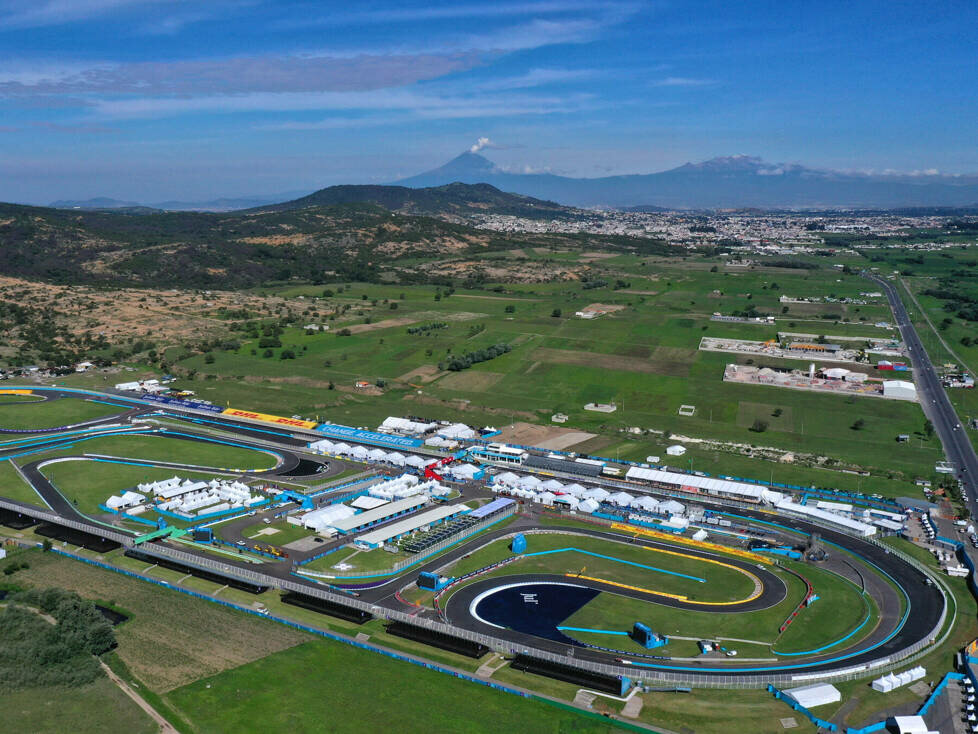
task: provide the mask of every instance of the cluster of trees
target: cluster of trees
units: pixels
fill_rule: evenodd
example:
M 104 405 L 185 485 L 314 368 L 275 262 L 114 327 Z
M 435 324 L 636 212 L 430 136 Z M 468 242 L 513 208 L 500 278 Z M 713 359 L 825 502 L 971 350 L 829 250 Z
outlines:
M 793 269 L 814 270 L 820 267 L 818 264 L 809 262 L 794 260 L 768 260 L 760 263 L 761 264 L 770 267 Z
M 75 687 L 90 683 L 103 674 L 96 657 L 115 647 L 115 637 L 112 627 L 91 602 L 83 599 L 73 592 L 53 588 L 15 593 L 7 598 L 8 605 L 0 614 L 0 690 L 14 690 L 26 687 L 66 686 Z M 28 607 L 32 607 L 53 618 L 56 623 L 52 623 Z
M 487 348 L 465 353 L 457 356 L 453 356 L 446 361 L 439 363 L 439 370 L 460 371 L 469 368 L 475 364 L 491 360 L 512 350 L 508 343 L 500 343 Z
M 407 328 L 407 333 L 410 335 L 423 335 L 431 331 L 447 328 L 448 324 L 445 322 L 433 322 L 431 323 Z
M 952 313 L 965 320 L 978 322 L 978 297 L 964 292 L 956 287 L 956 283 L 948 279 L 941 279 L 939 287 L 925 289 L 922 294 L 943 301 L 942 307 L 945 312 Z

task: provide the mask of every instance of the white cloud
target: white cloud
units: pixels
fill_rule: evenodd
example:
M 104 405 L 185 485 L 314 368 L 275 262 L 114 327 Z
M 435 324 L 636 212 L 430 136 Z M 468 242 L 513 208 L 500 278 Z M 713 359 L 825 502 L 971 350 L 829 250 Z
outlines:
M 20 0 L 1 0 L 0 5 L 0 28 L 7 29 L 41 27 L 68 23 L 100 16 L 118 10 L 136 6 L 158 4 L 164 0 L 49 0 L 31 3 Z
M 716 80 L 698 78 L 680 77 L 673 76 L 658 80 L 654 82 L 654 86 L 667 87 L 694 87 L 707 86 L 716 84 Z
M 487 137 L 480 137 L 475 144 L 472 145 L 469 150 L 470 153 L 476 153 L 491 145 L 491 140 Z

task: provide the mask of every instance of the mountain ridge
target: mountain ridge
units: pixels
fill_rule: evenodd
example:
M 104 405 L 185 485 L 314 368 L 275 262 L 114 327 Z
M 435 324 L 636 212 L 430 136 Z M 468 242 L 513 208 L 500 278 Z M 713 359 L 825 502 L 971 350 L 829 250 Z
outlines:
M 647 174 L 627 174 L 590 178 L 576 178 L 547 173 L 514 173 L 500 168 L 478 153 L 466 152 L 437 168 L 392 183 L 413 188 L 431 188 L 455 181 L 463 183 L 487 183 L 501 190 L 552 201 L 575 207 L 657 207 L 669 209 L 784 208 L 815 209 L 846 208 L 896 208 L 918 206 L 972 206 L 978 203 L 978 176 L 947 176 L 936 174 L 853 173 L 811 168 L 798 164 L 768 162 L 758 157 L 745 155 L 724 156 L 697 163 L 689 162 L 669 170 Z

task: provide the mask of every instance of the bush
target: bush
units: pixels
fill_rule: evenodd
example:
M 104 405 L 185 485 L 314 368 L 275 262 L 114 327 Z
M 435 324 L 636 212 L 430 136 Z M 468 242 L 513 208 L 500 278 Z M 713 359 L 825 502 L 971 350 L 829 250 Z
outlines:
M 562 314 L 562 310 L 559 308 L 554 308 L 551 314 L 551 317 L 556 318 L 560 318 Z
M 756 418 L 749 430 L 756 433 L 761 433 L 767 430 L 768 426 L 768 422 Z

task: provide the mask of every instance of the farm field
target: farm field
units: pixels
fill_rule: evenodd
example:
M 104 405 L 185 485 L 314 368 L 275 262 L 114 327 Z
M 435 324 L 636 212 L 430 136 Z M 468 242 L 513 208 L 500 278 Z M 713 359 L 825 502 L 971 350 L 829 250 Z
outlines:
M 125 408 L 87 400 L 65 398 L 49 401 L 40 401 L 29 396 L 8 396 L 0 400 L 0 428 L 11 430 L 26 430 L 66 426 L 114 415 L 125 411 Z
M 702 335 L 766 340 L 780 331 L 826 336 L 889 336 L 893 332 L 871 325 L 888 318 L 884 302 L 862 306 L 826 303 L 804 305 L 810 314 L 781 313 L 780 295 L 854 297 L 867 287 L 863 279 L 834 271 L 716 272 L 693 270 L 673 261 L 644 265 L 624 259 L 618 272 L 629 288 L 583 288 L 580 283 L 511 284 L 482 291 L 447 291 L 433 287 L 354 284 L 324 299 L 322 289 L 299 285 L 275 293 L 308 299 L 309 321 L 329 324 L 329 332 L 286 329 L 277 337 L 283 346 L 263 351 L 255 339 L 244 339 L 237 350 L 174 358 L 180 366 L 217 379 L 178 383 L 215 402 L 372 427 L 389 415 L 419 415 L 480 425 L 506 425 L 516 420 L 547 424 L 555 411 L 570 416 L 564 427 L 597 433 L 594 452 L 625 434 L 634 448 L 624 458 L 643 460 L 673 434 L 746 447 L 753 445 L 796 456 L 791 465 L 735 453 L 741 476 L 768 479 L 772 469 L 790 483 L 876 491 L 891 496 L 916 493 L 911 479 L 930 472 L 941 451 L 936 441 L 923 435 L 924 416 L 916 404 L 723 383 L 723 365 L 746 357 L 697 351 Z M 500 343 L 510 344 L 512 351 L 458 373 L 443 369 L 452 356 Z M 712 312 L 730 313 L 751 308 L 777 316 L 774 326 L 710 321 Z M 615 305 L 622 309 L 588 322 L 572 315 L 593 302 Z M 582 408 L 589 402 L 615 402 L 620 408 L 613 414 L 590 413 Z M 833 466 L 870 470 L 868 477 L 824 470 Z M 893 451 L 899 432 L 921 435 Z M 357 379 L 383 386 L 361 391 L 352 385 Z M 683 404 L 696 405 L 693 417 L 677 415 Z M 767 422 L 763 434 L 750 430 L 757 418 Z M 854 322 L 841 325 L 824 316 L 845 316 Z M 286 350 L 296 358 L 280 359 Z

